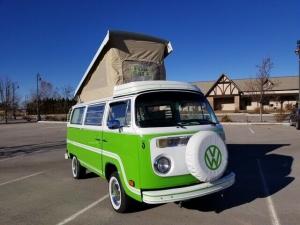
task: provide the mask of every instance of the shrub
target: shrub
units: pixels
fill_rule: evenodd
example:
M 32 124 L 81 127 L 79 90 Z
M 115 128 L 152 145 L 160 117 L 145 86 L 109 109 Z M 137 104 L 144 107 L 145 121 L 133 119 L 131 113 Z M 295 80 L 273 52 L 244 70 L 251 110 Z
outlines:
M 273 115 L 275 116 L 274 117 L 277 122 L 282 122 L 287 119 L 288 115 L 289 114 L 278 113 Z
M 29 116 L 23 116 L 22 118 L 27 121 L 29 122 L 33 119 Z
M 292 103 L 289 103 L 285 105 L 285 110 L 289 112 L 291 112 L 293 109 L 294 108 Z
M 232 122 L 231 118 L 227 115 L 226 115 L 221 118 L 221 122 Z
M 64 115 L 46 115 L 45 118 L 46 121 L 66 121 L 66 116 Z

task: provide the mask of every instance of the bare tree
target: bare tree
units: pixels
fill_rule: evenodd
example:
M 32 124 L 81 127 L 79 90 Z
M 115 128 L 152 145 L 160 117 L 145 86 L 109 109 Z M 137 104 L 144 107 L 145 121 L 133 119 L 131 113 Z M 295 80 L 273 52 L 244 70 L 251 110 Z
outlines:
M 64 103 L 64 112 L 66 113 L 66 117 L 68 117 L 68 110 L 69 112 L 68 105 L 68 100 L 69 100 L 73 99 L 73 95 L 74 89 L 73 87 L 69 85 L 66 85 L 62 87 L 62 95 L 65 100 Z
M 267 97 L 266 92 L 270 91 L 276 84 L 270 80 L 270 73 L 273 67 L 273 63 L 269 57 L 267 58 L 263 58 L 260 64 L 256 66 L 258 70 L 257 74 L 255 78 L 250 80 L 247 85 L 248 86 L 248 90 L 251 94 L 251 98 L 255 101 L 259 103 L 260 115 L 260 121 L 262 122 L 263 105 L 268 99 L 268 95 Z
M 62 97 L 66 99 L 71 100 L 73 97 L 74 88 L 73 87 L 69 85 L 66 85 L 62 87 L 62 92 L 61 90 L 62 96 Z
M 15 96 L 14 83 L 10 79 L 6 78 L 7 79 L 0 79 L 0 98 L 1 108 L 3 109 L 4 113 L 5 124 L 6 123 L 8 123 L 9 112 L 14 106 L 14 94 Z
M 52 83 L 45 80 L 41 80 L 40 82 L 40 86 L 39 95 L 40 99 L 52 98 L 54 95 L 54 88 Z
M 16 111 L 18 107 L 20 99 L 18 95 L 17 94 L 17 90 L 19 87 L 17 83 L 18 82 L 12 82 L 12 87 L 11 85 L 12 91 L 11 89 L 12 95 L 11 103 L 12 109 L 12 113 L 15 120 L 16 120 Z
M 58 92 L 58 91 L 51 82 L 44 80 L 41 79 L 37 82 L 39 82 L 39 99 L 41 100 L 53 98 L 57 97 L 59 95 Z M 30 92 L 30 101 L 37 101 L 37 90 L 35 89 L 31 89 Z

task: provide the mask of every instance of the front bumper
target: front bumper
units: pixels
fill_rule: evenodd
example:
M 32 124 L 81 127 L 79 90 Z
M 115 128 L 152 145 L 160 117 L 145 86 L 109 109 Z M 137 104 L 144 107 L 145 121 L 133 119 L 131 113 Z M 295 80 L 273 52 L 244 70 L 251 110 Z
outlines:
M 150 191 L 143 191 L 142 196 L 143 202 L 150 204 L 158 204 L 177 201 L 180 201 L 194 198 L 199 197 L 217 192 L 227 188 L 234 184 L 235 180 L 235 175 L 232 171 L 231 173 L 213 182 L 203 183 L 191 186 L 179 188 L 168 189 L 164 190 Z
M 65 152 L 64 157 L 65 159 L 69 159 L 70 158 L 68 154 L 66 153 Z

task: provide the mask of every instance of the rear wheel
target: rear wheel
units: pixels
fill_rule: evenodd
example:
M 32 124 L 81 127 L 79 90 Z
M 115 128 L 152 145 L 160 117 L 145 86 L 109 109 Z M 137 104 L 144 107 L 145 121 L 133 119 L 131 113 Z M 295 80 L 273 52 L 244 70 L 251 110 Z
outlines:
M 129 208 L 131 201 L 130 197 L 127 196 L 123 188 L 117 172 L 113 172 L 109 179 L 109 191 L 110 201 L 113 208 L 116 212 L 123 213 L 129 210 Z
M 80 165 L 80 163 L 75 155 L 74 157 L 73 155 L 72 162 L 72 172 L 73 178 L 78 179 L 79 179 L 83 178 L 86 172 L 86 169 Z

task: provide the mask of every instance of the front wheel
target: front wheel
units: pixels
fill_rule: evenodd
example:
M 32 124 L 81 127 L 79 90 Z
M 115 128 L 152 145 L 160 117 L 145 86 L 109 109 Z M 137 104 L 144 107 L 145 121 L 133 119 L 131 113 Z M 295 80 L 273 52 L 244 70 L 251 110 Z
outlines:
M 78 179 L 79 179 L 83 178 L 86 172 L 86 169 L 80 165 L 80 163 L 76 156 L 73 156 L 72 161 L 72 172 L 73 178 Z
M 130 204 L 131 200 L 126 194 L 123 188 L 119 177 L 117 172 L 114 172 L 111 176 L 109 180 L 109 191 L 110 201 L 113 208 L 116 212 L 123 213 L 127 211 L 128 211 Z

